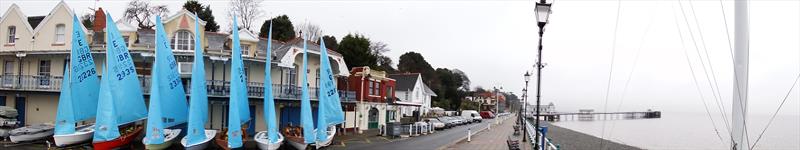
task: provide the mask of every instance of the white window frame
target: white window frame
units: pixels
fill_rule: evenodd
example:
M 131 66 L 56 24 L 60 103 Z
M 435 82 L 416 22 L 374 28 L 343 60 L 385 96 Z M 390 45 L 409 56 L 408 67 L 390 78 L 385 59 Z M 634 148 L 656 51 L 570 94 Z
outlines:
M 179 30 L 174 33 L 174 35 L 172 44 L 173 46 L 173 50 L 176 51 L 190 51 L 194 50 L 194 39 L 193 35 L 190 31 L 184 30 Z
M 12 86 L 14 77 L 13 78 L 14 72 L 14 61 L 5 60 L 3 66 L 4 64 L 3 73 L 3 86 L 6 87 L 10 87 Z
M 9 44 L 15 44 L 16 40 L 16 26 L 10 26 L 6 29 L 8 30 L 7 36 L 8 40 L 6 41 L 8 45 Z
M 240 47 L 242 51 L 240 52 L 242 52 L 241 55 L 244 56 L 248 56 L 250 51 L 250 47 L 249 44 L 240 44 Z
M 65 33 L 66 32 L 65 25 L 63 24 L 57 24 L 55 30 L 54 43 L 57 44 L 64 44 L 66 40 Z
M 38 71 L 38 86 L 41 87 L 49 87 L 51 84 L 50 78 L 52 66 L 52 62 L 49 60 L 40 60 L 39 63 L 39 65 L 37 69 Z
M 192 74 L 192 69 L 193 62 L 178 62 L 178 69 L 180 74 Z

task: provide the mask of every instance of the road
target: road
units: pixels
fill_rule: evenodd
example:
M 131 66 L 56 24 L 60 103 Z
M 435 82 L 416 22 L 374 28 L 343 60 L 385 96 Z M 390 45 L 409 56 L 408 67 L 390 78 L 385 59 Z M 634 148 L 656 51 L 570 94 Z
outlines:
M 407 150 L 411 149 L 416 150 L 418 149 L 431 150 L 442 148 L 447 145 L 456 142 L 466 136 L 468 128 L 475 131 L 486 128 L 488 123 L 494 123 L 494 119 L 487 119 L 489 120 L 484 120 L 480 123 L 474 123 L 455 127 L 448 129 L 437 131 L 435 133 L 431 134 L 397 140 L 389 142 L 374 142 L 366 144 L 348 144 L 345 149 L 366 150 L 374 149 L 389 150 Z

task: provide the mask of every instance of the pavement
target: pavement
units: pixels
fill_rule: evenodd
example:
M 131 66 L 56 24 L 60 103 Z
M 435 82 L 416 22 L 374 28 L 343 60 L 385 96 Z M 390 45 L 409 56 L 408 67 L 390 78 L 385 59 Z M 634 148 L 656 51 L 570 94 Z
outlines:
M 502 123 L 496 126 L 494 124 L 491 129 L 486 129 L 478 133 L 473 135 L 469 142 L 465 139 L 453 144 L 448 146 L 445 150 L 505 150 L 509 149 L 506 140 L 511 139 L 520 141 L 520 148 L 524 150 L 529 150 L 531 145 L 529 144 L 525 144 L 522 141 L 522 135 L 525 135 L 520 132 L 520 135 L 513 135 L 513 126 L 516 120 L 514 115 L 512 115 L 506 120 L 502 121 Z
M 433 134 L 422 135 L 414 137 L 402 138 L 392 138 L 377 136 L 374 134 L 367 135 L 363 137 L 359 137 L 344 139 L 341 141 L 336 141 L 326 149 L 341 150 L 339 149 L 358 150 L 373 150 L 377 149 L 384 150 L 430 150 L 446 148 L 448 145 L 454 144 L 462 139 L 466 138 L 467 132 L 469 130 L 477 131 L 486 128 L 489 123 L 494 123 L 494 119 L 486 119 L 479 123 L 475 123 L 453 127 L 453 128 L 435 131 Z

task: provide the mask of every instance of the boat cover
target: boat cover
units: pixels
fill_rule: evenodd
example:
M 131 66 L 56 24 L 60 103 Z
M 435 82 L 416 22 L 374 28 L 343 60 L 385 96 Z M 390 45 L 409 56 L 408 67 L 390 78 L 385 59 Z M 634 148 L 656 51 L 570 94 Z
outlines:
M 52 131 L 54 128 L 54 126 L 53 125 L 45 124 L 38 124 L 36 125 L 28 126 L 15 129 L 10 132 L 10 135 L 14 136 L 18 135 L 33 134 L 44 132 Z
M 15 127 L 17 124 L 18 123 L 16 118 L 0 118 L 0 127 Z
M 18 116 L 18 114 L 17 110 L 12 107 L 6 106 L 0 106 L 0 117 L 9 118 L 13 118 Z

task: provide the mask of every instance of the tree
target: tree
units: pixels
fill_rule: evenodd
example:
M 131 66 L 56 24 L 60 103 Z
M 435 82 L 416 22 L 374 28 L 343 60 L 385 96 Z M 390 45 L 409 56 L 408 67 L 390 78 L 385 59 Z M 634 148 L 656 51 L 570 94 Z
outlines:
M 338 46 L 338 43 L 336 37 L 329 35 L 327 35 L 322 37 L 326 47 L 327 48 L 334 50 L 336 50 Z
M 388 44 L 387 44 L 383 42 L 372 42 L 370 45 L 370 50 L 373 54 L 373 55 L 377 57 L 377 67 L 378 69 L 392 73 L 396 72 L 396 70 L 393 66 L 393 62 L 390 57 L 384 55 L 384 53 L 391 51 L 392 50 L 388 48 Z
M 93 13 L 87 13 L 80 17 L 82 25 L 86 28 L 88 29 L 92 29 L 93 23 L 95 18 Z M 92 12 L 94 12 L 93 10 Z
M 272 38 L 276 40 L 283 41 L 287 41 L 296 37 L 295 32 L 294 25 L 293 27 L 292 23 L 287 15 L 283 15 L 264 21 L 263 25 L 262 25 L 260 30 L 259 37 L 266 38 L 267 38 L 270 22 L 274 22 L 271 24 L 275 27 L 272 28 L 273 34 Z M 332 48 L 334 47 L 330 47 L 328 48 Z M 327 45 L 327 40 L 326 43 Z
M 124 12 L 123 18 L 130 22 L 135 21 L 138 27 L 144 29 L 150 29 L 155 26 L 154 22 L 150 19 L 156 16 L 160 16 L 165 17 L 169 12 L 169 11 L 166 5 L 150 5 L 149 1 L 139 0 L 134 0 L 129 3 Z
M 250 29 L 252 29 L 255 24 L 256 20 L 263 16 L 263 12 L 260 7 L 263 0 L 230 0 L 229 5 L 228 16 L 231 20 L 241 22 L 240 27 L 249 31 L 254 31 Z M 233 20 L 233 16 L 237 16 L 238 20 Z
M 343 57 L 347 63 L 348 70 L 354 67 L 367 66 L 376 67 L 377 62 L 377 58 L 370 50 L 370 41 L 365 37 L 361 35 L 357 34 L 349 34 L 343 38 L 341 42 L 340 42 L 336 51 L 343 55 Z
M 218 31 L 219 27 L 219 26 L 216 22 L 209 4 L 204 6 L 195 0 L 190 0 L 185 3 L 184 2 L 183 8 L 193 13 L 197 14 L 198 18 L 202 20 L 206 21 L 205 30 L 205 31 L 216 32 Z
M 321 27 L 315 24 L 309 23 L 307 22 L 297 27 L 295 27 L 296 31 L 295 30 L 296 34 L 302 33 L 306 33 L 307 39 L 308 40 L 315 42 L 319 42 L 319 37 L 323 35 L 323 33 Z
M 399 57 L 399 61 L 397 67 L 398 71 L 400 72 L 421 73 L 423 77 L 423 81 L 427 84 L 433 89 L 437 87 L 437 80 L 434 71 L 435 71 L 432 67 L 424 58 L 421 54 L 411 51 L 413 52 L 408 52 L 404 54 Z

